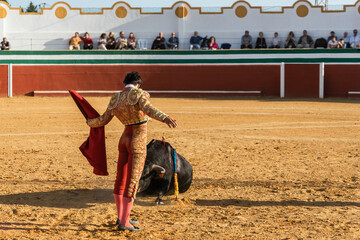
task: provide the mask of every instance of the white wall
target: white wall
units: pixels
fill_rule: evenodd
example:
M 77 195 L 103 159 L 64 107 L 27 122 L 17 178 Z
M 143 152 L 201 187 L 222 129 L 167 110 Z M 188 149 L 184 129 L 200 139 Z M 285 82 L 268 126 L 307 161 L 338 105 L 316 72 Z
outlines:
M 64 3 L 56 3 L 50 8 L 45 9 L 39 14 L 28 14 L 20 13 L 18 8 L 10 8 L 5 2 L 0 4 L 6 11 L 6 17 L 0 19 L 0 33 L 8 38 L 14 50 L 42 50 L 67 49 L 69 39 L 77 30 L 82 35 L 86 30 L 96 42 L 102 32 L 107 33 L 113 31 L 117 37 L 120 31 L 125 31 L 126 35 L 133 31 L 138 40 L 146 40 L 148 50 L 153 40 L 160 31 L 164 32 L 165 37 L 169 39 L 171 31 L 175 31 L 180 38 L 180 48 L 189 49 L 189 39 L 196 30 L 201 35 L 215 36 L 219 44 L 226 42 L 232 43 L 232 48 L 240 48 L 240 39 L 245 30 L 249 30 L 255 42 L 259 31 L 263 31 L 268 43 L 276 30 L 282 39 L 285 39 L 289 31 L 294 31 L 297 38 L 301 36 L 304 29 L 308 29 L 308 34 L 312 36 L 314 40 L 319 37 L 328 37 L 331 30 L 335 31 L 338 37 L 342 37 L 344 31 L 348 31 L 351 35 L 353 29 L 359 28 L 360 13 L 359 15 L 360 0 L 354 6 L 346 6 L 345 11 L 327 12 L 323 11 L 321 7 L 315 7 L 306 1 L 298 1 L 291 7 L 283 8 L 283 12 L 262 13 L 260 7 L 252 7 L 244 1 L 239 1 L 229 8 L 223 8 L 223 14 L 212 13 L 203 15 L 198 8 L 194 8 L 183 2 L 176 3 L 172 8 L 164 9 L 162 14 L 142 14 L 139 8 L 134 8 L 123 2 L 115 4 L 111 8 L 103 9 L 103 14 L 89 14 L 81 13 L 80 9 L 74 9 Z M 189 14 L 184 18 L 178 18 L 175 14 L 175 9 L 181 5 L 187 8 Z M 247 15 L 242 18 L 236 17 L 235 10 L 239 5 L 247 8 Z M 308 15 L 300 18 L 295 11 L 301 5 L 306 6 L 309 11 Z M 60 7 L 64 7 L 68 13 L 62 20 L 55 16 L 55 10 Z M 127 11 L 126 18 L 118 18 L 115 13 L 117 7 L 125 7 Z

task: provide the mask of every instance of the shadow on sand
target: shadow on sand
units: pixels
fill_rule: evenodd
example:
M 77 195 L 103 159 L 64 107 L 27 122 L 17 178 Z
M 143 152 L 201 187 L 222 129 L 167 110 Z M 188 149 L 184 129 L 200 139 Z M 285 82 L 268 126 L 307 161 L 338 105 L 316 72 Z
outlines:
M 27 205 L 40 207 L 71 208 L 88 208 L 94 206 L 94 204 L 103 203 L 114 203 L 113 194 L 112 189 L 78 189 L 74 190 L 60 190 L 45 192 L 24 193 L 4 195 L 0 195 L 0 204 L 12 205 L 16 204 L 23 205 Z M 246 207 L 273 206 L 286 206 L 309 207 L 336 207 L 351 206 L 360 207 L 360 203 L 356 202 L 326 201 L 316 201 L 312 202 L 292 200 L 286 201 L 255 201 L 236 199 L 208 200 L 206 199 L 195 199 L 195 205 L 200 206 L 219 206 L 223 207 L 232 206 Z M 144 197 L 144 194 L 139 194 L 135 204 L 149 207 L 154 206 L 154 198 L 148 198 Z M 166 205 L 170 205 L 170 200 L 165 197 L 164 201 Z
M 234 199 L 213 200 L 197 199 L 195 204 L 199 206 L 220 206 L 225 207 L 229 206 L 250 207 L 258 207 L 269 206 L 267 207 L 276 206 L 281 206 L 288 207 L 286 206 L 305 207 L 338 207 L 351 206 L 360 207 L 360 203 L 354 202 L 327 201 L 316 201 L 312 202 L 292 200 L 286 201 L 254 201 Z
M 24 193 L 4 195 L 0 195 L 0 204 L 13 204 L 28 205 L 42 207 L 70 208 L 87 208 L 92 206 L 96 203 L 110 203 L 114 202 L 112 189 L 78 189 L 74 190 L 60 190 L 45 192 L 40 192 Z

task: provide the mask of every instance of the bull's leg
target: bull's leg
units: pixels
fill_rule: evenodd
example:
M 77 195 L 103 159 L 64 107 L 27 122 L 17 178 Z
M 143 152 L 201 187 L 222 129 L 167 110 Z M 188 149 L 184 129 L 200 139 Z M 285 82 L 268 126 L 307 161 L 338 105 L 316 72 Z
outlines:
M 169 189 L 170 185 L 170 181 L 167 179 L 162 179 L 162 180 L 160 184 L 160 190 L 158 196 L 158 197 L 155 202 L 157 206 L 158 205 L 163 205 L 164 203 L 162 199 L 162 198 Z

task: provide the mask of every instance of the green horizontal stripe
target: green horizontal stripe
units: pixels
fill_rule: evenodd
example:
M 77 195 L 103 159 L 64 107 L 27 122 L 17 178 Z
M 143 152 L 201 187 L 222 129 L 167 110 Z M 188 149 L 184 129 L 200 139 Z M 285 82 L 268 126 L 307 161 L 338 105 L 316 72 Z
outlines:
M 3 55 L 207 55 L 230 54 L 300 54 L 329 53 L 333 54 L 340 53 L 360 53 L 359 49 L 265 49 L 243 50 L 236 49 L 232 50 L 219 50 L 215 51 L 207 50 L 196 50 L 192 51 L 188 50 L 135 50 L 119 51 L 115 50 L 111 51 L 94 50 L 90 51 L 86 50 L 74 51 L 65 50 L 49 51 L 45 50 L 33 51 L 13 50 L 9 51 L 0 51 L 0 56 Z
M 112 59 L 90 60 L 83 59 L 77 60 L 78 59 L 68 60 L 0 60 L 0 64 L 220 64 L 233 64 L 256 63 L 279 63 L 283 62 L 288 63 L 317 63 L 321 62 L 332 63 L 355 63 L 360 62 L 360 58 L 325 58 L 303 59 L 299 59 L 274 58 L 272 59 L 199 59 L 201 60 L 194 59 L 170 60 L 152 59 L 154 60 L 146 59 L 139 59 L 130 60 Z

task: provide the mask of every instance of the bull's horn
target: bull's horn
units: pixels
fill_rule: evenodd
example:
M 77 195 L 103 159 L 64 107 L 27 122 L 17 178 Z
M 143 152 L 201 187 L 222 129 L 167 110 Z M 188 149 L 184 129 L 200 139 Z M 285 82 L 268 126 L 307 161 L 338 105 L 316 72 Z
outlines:
M 158 173 L 157 174 L 161 175 L 159 174 L 164 174 L 165 173 L 165 169 L 162 167 L 158 165 L 153 164 L 155 165 L 152 166 L 152 170 L 154 170 Z

